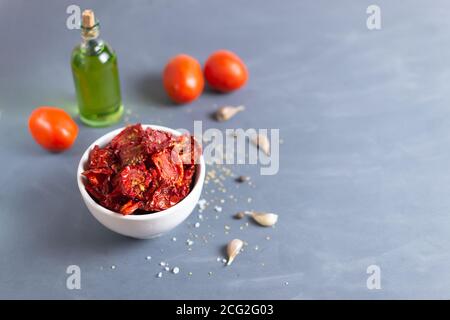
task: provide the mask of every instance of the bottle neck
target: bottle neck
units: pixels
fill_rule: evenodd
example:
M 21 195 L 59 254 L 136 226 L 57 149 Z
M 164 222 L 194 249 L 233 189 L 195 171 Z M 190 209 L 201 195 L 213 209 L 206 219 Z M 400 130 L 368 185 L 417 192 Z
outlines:
M 81 28 L 81 33 L 82 39 L 81 48 L 88 54 L 93 55 L 100 51 L 103 47 L 103 42 L 99 37 L 100 32 L 99 31 L 99 27 L 98 23 L 91 28 Z

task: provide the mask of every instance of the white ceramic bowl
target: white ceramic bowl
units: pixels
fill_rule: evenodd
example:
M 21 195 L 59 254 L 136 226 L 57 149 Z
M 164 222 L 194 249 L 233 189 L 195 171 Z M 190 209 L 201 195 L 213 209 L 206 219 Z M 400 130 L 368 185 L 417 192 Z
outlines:
M 83 154 L 79 163 L 77 171 L 77 180 L 79 189 L 82 197 L 88 209 L 99 222 L 109 229 L 120 234 L 134 238 L 147 239 L 159 236 L 173 229 L 187 218 L 194 209 L 199 199 L 201 194 L 205 176 L 205 163 L 202 154 L 199 162 L 196 166 L 196 173 L 194 177 L 194 185 L 190 193 L 181 201 L 169 209 L 154 213 L 141 215 L 129 215 L 125 216 L 105 208 L 94 201 L 85 189 L 84 178 L 82 174 L 88 161 L 89 154 L 95 145 L 104 146 L 115 136 L 125 128 L 120 128 L 109 133 L 101 137 L 92 143 Z M 144 129 L 148 127 L 158 130 L 169 132 L 176 136 L 182 134 L 175 130 L 165 127 L 153 125 L 142 125 Z

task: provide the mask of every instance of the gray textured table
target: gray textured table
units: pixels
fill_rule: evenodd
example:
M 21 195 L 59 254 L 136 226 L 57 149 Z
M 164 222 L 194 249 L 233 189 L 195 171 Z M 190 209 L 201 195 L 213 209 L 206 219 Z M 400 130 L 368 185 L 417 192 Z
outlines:
M 230 1 L 115 1 L 77 2 L 83 8 L 92 7 L 102 22 L 102 35 L 118 53 L 127 120 L 191 129 L 194 120 L 204 120 L 204 127 L 279 128 L 283 143 L 280 150 L 280 172 L 274 176 L 259 176 L 259 166 L 231 166 L 233 173 L 251 175 L 254 186 L 237 186 L 231 178 L 226 180 L 227 196 L 234 195 L 239 201 L 224 201 L 220 215 L 209 207 L 199 228 L 194 228 L 198 211 L 171 233 L 155 240 L 139 241 L 116 235 L 99 224 L 86 210 L 76 186 L 75 169 L 83 150 L 95 139 L 110 130 L 80 127 L 79 137 L 72 149 L 59 155 L 50 154 L 37 147 L 27 131 L 27 116 L 38 105 L 56 105 L 75 111 L 74 92 L 69 63 L 70 51 L 80 38 L 78 31 L 66 29 L 66 7 L 75 1 L 0 1 L 0 166 L 0 298 L 255 298 L 450 298 L 450 90 L 450 21 L 447 14 L 450 4 L 445 1 L 408 1 L 408 5 L 390 1 L 376 1 L 382 11 L 382 30 L 369 31 L 366 26 L 368 1 Z M 219 47 L 238 52 L 249 66 L 251 78 L 245 89 L 226 96 L 208 92 L 189 106 L 171 106 L 160 87 L 160 71 L 169 57 L 183 51 L 202 60 Z M 251 208 L 279 213 L 280 219 L 275 229 L 259 228 L 230 218 L 235 211 Z M 226 269 L 216 258 L 223 256 L 223 245 L 233 237 L 240 237 L 250 244 L 234 265 Z M 208 117 L 215 106 L 245 104 L 248 110 L 226 124 L 217 124 Z M 81 290 L 66 289 L 66 267 L 73 264 L 81 267 Z M 367 290 L 367 266 L 374 264 L 381 268 L 381 290 Z M 165 272 L 157 279 L 161 260 L 181 269 L 178 275 Z M 195 235 L 208 237 L 208 244 L 197 240 L 189 252 L 185 240 Z M 204 199 L 220 201 L 222 195 L 212 194 L 210 184 Z

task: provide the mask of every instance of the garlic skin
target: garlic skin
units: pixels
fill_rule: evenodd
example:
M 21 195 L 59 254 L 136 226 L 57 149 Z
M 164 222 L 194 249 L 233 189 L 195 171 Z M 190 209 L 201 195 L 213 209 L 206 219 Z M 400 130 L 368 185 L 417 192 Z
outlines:
M 221 107 L 216 111 L 215 116 L 216 120 L 221 122 L 226 121 L 230 119 L 236 115 L 238 113 L 245 110 L 245 107 L 241 105 L 236 107 L 232 106 L 225 106 Z
M 240 252 L 244 244 L 244 243 L 242 240 L 238 239 L 234 239 L 228 243 L 227 249 L 228 259 L 227 266 L 232 264 L 231 263 L 234 261 L 235 258 Z
M 258 134 L 251 139 L 252 143 L 260 149 L 267 155 L 270 155 L 270 144 L 269 140 L 267 136 L 263 134 Z
M 259 224 L 263 226 L 268 227 L 272 226 L 276 224 L 278 220 L 278 215 L 273 213 L 252 212 L 251 212 L 250 214 L 253 219 Z

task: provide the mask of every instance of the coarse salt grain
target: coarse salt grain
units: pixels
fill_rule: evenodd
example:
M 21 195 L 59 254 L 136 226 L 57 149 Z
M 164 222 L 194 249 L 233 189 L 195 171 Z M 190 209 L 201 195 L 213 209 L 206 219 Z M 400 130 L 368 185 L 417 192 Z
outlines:
M 178 274 L 180 270 L 178 267 L 174 267 L 172 270 L 172 271 L 174 274 Z
M 194 228 L 199 228 L 200 227 L 200 223 L 198 222 L 196 222 L 194 226 L 196 227 Z
M 206 207 L 206 203 L 208 202 L 204 199 L 200 199 L 197 204 L 198 204 L 199 208 L 199 209 L 204 210 Z

